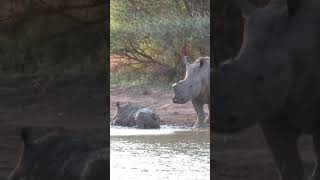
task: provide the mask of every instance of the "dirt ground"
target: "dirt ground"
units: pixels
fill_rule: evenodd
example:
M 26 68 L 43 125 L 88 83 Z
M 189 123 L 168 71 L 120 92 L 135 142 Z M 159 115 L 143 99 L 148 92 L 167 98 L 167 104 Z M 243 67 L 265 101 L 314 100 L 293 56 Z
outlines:
M 88 79 L 80 78 L 64 80 L 52 82 L 47 82 L 40 79 L 38 83 L 31 79 L 23 79 L 12 80 L 8 81 L 4 80 L 0 80 L 0 180 L 4 179 L 13 169 L 17 162 L 19 149 L 21 145 L 19 134 L 22 127 L 29 126 L 33 126 L 32 134 L 33 138 L 41 136 L 53 130 L 57 127 L 63 127 L 74 136 L 82 137 L 94 143 L 106 143 L 107 136 L 106 135 L 106 99 L 105 80 Z
M 110 114 L 112 118 L 116 110 L 116 102 L 118 101 L 121 103 L 131 102 L 135 105 L 144 106 L 148 107 L 154 110 L 159 114 L 160 118 L 160 122 L 162 125 L 181 126 L 187 126 L 191 127 L 196 121 L 196 114 L 192 106 L 191 102 L 184 104 L 176 104 L 172 103 L 172 92 L 170 89 L 166 90 L 153 90 L 140 87 L 129 87 L 111 86 L 110 91 Z M 205 111 L 208 112 L 207 106 L 205 104 Z

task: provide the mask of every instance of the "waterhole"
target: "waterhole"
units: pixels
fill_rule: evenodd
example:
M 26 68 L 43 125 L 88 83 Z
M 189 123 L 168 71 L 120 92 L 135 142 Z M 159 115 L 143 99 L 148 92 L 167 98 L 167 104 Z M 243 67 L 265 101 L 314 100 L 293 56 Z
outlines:
M 131 128 L 110 127 L 110 160 L 111 170 L 110 172 L 111 180 L 124 180 L 137 179 L 160 180 L 168 179 L 179 180 L 210 180 L 210 138 L 208 129 L 192 129 L 163 126 L 159 129 L 153 130 L 146 130 Z

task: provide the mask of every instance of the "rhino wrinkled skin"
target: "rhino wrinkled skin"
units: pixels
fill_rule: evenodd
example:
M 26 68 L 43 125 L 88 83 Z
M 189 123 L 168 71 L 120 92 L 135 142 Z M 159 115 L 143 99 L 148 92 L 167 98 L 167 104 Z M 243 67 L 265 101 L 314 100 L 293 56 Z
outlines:
M 172 85 L 173 92 L 174 94 L 172 98 L 173 103 L 182 104 L 186 103 L 191 101 L 196 112 L 197 116 L 197 121 L 194 125 L 200 127 L 205 125 L 204 121 L 205 115 L 203 108 L 204 104 L 208 104 L 208 108 L 210 108 L 210 57 L 200 57 L 193 63 L 189 63 L 185 56 L 183 60 L 186 67 L 186 71 L 185 78 Z M 207 118 L 206 123 L 208 126 L 210 123 L 210 114 Z
M 92 146 L 79 139 L 74 138 L 66 135 L 62 129 L 58 131 L 49 133 L 43 137 L 33 140 L 30 137 L 30 129 L 24 128 L 21 133 L 21 136 L 23 141 L 23 145 L 18 163 L 16 167 L 7 179 L 10 180 L 103 180 L 107 179 L 107 164 L 109 161 L 109 152 L 108 148 Z
M 292 15 L 291 11 L 285 0 L 271 0 L 268 5 L 262 8 L 258 8 L 245 0 L 233 0 L 240 9 L 245 20 L 244 26 L 243 43 L 238 56 L 225 62 L 214 68 L 213 79 L 213 97 L 215 114 L 213 128 L 215 133 L 232 133 L 241 131 L 259 122 L 268 145 L 273 155 L 282 180 L 303 180 L 304 174 L 302 161 L 297 148 L 297 140 L 304 132 L 313 135 L 316 155 L 316 165 L 311 179 L 320 180 L 320 169 L 319 165 L 320 155 L 320 74 L 320 2 L 313 0 L 300 1 L 301 8 Z
M 152 110 L 146 107 L 134 106 L 130 103 L 126 103 L 122 105 L 121 106 L 119 102 L 116 103 L 117 107 L 116 112 L 112 119 L 112 123 L 113 125 L 124 126 L 130 126 L 128 127 L 136 126 L 137 128 L 144 129 L 153 129 L 160 128 L 160 118 L 158 114 L 157 114 Z

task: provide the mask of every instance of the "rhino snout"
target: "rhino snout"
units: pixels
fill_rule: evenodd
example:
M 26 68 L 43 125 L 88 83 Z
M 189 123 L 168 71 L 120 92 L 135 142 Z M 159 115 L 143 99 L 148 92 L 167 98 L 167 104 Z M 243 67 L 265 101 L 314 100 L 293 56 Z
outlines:
M 180 97 L 173 97 L 172 100 L 173 103 L 182 104 L 186 103 L 188 101 L 184 98 Z

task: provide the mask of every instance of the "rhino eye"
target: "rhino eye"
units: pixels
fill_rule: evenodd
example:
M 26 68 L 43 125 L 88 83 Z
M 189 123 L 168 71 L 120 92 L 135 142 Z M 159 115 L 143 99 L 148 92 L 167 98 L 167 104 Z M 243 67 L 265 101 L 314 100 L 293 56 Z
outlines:
M 262 74 L 258 74 L 256 78 L 256 81 L 260 83 L 263 83 L 264 81 L 264 76 Z

